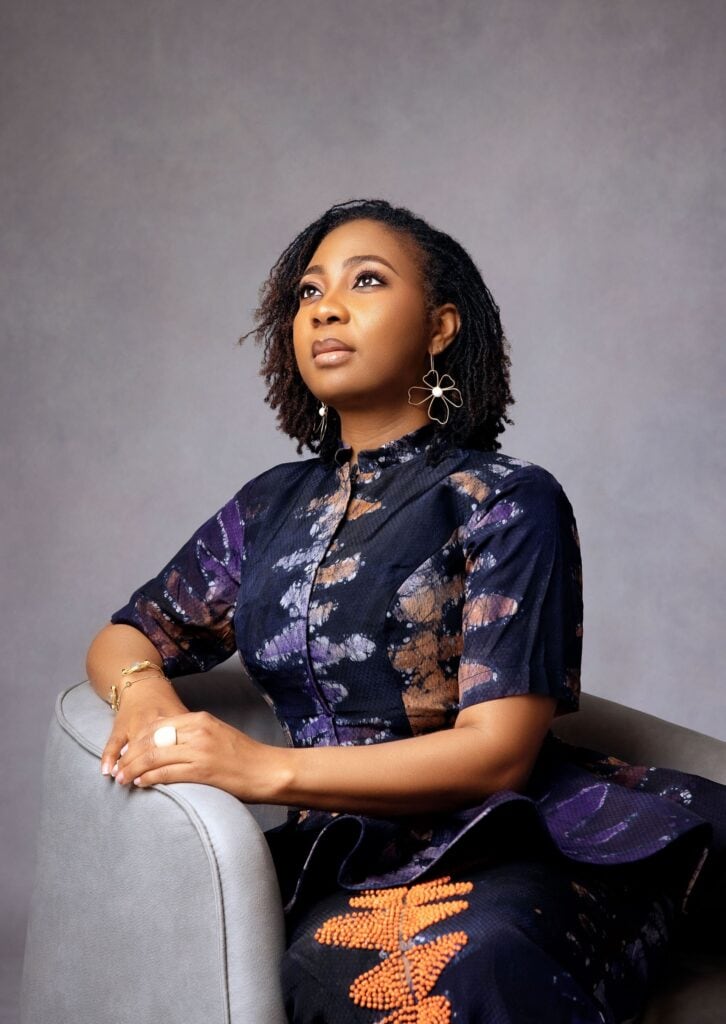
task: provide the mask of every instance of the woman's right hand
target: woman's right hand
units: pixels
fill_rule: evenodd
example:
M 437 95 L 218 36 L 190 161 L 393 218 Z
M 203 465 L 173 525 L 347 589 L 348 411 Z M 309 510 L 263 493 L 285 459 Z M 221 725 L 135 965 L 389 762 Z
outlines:
M 103 775 L 115 776 L 117 762 L 125 747 L 130 741 L 148 733 L 156 721 L 190 712 L 178 697 L 168 678 L 157 676 L 150 678 L 137 679 L 134 684 L 123 691 L 120 698 L 120 705 L 115 717 L 114 725 L 101 757 L 101 771 Z

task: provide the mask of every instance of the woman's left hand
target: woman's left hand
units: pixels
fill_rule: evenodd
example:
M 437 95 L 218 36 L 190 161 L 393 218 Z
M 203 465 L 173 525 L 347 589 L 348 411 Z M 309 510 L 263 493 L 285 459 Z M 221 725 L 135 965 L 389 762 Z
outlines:
M 154 729 L 130 743 L 119 760 L 115 781 L 122 784 L 132 783 L 142 789 L 158 783 L 195 782 L 220 788 L 247 802 L 274 802 L 275 782 L 280 770 L 279 760 L 282 748 L 258 742 L 207 712 L 201 711 L 159 720 Z M 161 726 L 174 726 L 178 741 L 172 746 L 155 746 L 154 733 Z

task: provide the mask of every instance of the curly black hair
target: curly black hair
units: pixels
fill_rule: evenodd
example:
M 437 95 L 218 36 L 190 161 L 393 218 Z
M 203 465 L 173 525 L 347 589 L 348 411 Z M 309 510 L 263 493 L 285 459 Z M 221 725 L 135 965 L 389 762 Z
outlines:
M 374 219 L 401 233 L 409 245 L 419 268 L 427 313 L 449 301 L 457 307 L 462 322 L 455 340 L 434 358 L 438 373 L 449 373 L 463 396 L 462 408 L 451 408 L 445 426 L 437 422 L 427 460 L 436 463 L 451 447 L 468 447 L 491 452 L 501 448 L 496 436 L 514 421 L 506 415 L 507 406 L 515 402 L 510 389 L 509 344 L 502 327 L 498 307 L 471 257 L 454 238 L 436 229 L 404 207 L 394 206 L 382 199 L 354 199 L 334 205 L 298 234 L 277 260 L 258 293 L 259 305 L 254 312 L 255 328 L 239 338 L 240 345 L 251 333 L 264 347 L 261 373 L 268 387 L 265 402 L 277 410 L 280 429 L 297 441 L 298 455 L 305 446 L 327 463 L 332 463 L 340 430 L 339 413 L 329 407 L 327 425 L 322 440 L 313 435 L 319 423 L 319 399 L 310 391 L 299 373 L 292 343 L 293 323 L 299 304 L 298 284 L 318 244 L 333 228 L 355 219 Z

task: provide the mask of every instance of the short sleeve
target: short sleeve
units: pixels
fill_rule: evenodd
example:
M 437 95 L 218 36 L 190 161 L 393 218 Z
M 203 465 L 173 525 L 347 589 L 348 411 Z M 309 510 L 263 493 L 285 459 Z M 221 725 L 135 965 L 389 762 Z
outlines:
M 532 692 L 557 697 L 556 717 L 579 709 L 583 624 L 582 569 L 578 531 L 571 504 L 557 479 L 544 468 L 531 464 L 509 473 L 471 516 L 464 529 L 463 544 L 466 557 L 464 603 L 462 613 L 462 652 L 459 665 L 459 699 L 461 708 L 490 699 Z
M 157 575 L 135 590 L 126 604 L 111 615 L 111 622 L 129 624 L 144 633 L 161 654 L 165 673 L 170 677 L 205 671 L 227 659 L 235 652 L 234 613 L 239 589 L 245 530 L 242 489 L 200 526 Z

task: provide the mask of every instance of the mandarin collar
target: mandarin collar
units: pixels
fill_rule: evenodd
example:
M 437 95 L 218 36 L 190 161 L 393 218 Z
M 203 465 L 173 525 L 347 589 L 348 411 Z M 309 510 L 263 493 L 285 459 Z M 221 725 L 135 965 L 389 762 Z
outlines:
M 377 468 L 405 462 L 427 451 L 431 446 L 435 433 L 435 426 L 432 421 L 418 428 L 397 438 L 388 441 L 376 448 L 359 450 L 357 460 L 361 471 L 371 470 Z M 341 467 L 350 462 L 352 454 L 352 446 L 343 442 L 338 434 L 337 439 L 337 447 L 334 457 L 336 465 Z

